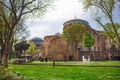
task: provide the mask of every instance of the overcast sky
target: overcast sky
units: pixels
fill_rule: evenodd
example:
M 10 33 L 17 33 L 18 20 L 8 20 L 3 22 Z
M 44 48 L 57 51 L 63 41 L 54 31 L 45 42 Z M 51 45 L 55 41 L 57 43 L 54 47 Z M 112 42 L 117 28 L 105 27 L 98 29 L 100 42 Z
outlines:
M 58 32 L 62 33 L 63 29 L 63 23 L 66 21 L 73 19 L 75 19 L 75 17 L 76 15 L 76 18 L 81 19 L 88 21 L 90 26 L 95 29 L 99 29 L 97 25 L 96 26 L 96 22 L 92 20 L 91 15 L 87 12 L 83 12 L 85 11 L 81 8 L 83 8 L 81 3 L 77 2 L 80 0 L 59 0 L 54 3 L 55 7 L 55 9 L 53 10 L 48 11 L 45 15 L 43 19 L 38 19 L 30 21 L 29 19 L 28 23 L 29 22 L 28 26 L 29 26 L 30 33 L 30 37 L 29 37 L 30 39 L 34 37 L 37 37 L 44 38 L 44 37 L 49 35 L 53 35 Z

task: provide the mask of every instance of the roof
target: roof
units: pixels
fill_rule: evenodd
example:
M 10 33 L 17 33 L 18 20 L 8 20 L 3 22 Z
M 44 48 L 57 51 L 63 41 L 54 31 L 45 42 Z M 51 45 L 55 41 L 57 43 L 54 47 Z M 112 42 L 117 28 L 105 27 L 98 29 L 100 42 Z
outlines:
M 35 40 L 39 41 L 43 41 L 42 38 L 36 37 L 35 37 L 31 39 L 32 41 Z
M 30 40 L 34 42 L 32 43 L 36 43 L 34 44 L 39 45 L 43 43 L 43 42 L 42 38 L 36 37 L 35 37 Z
M 78 22 L 82 24 L 84 24 L 88 26 L 89 26 L 89 23 L 87 21 L 80 19 L 73 19 L 68 21 L 67 21 L 62 25 L 70 24 L 71 23 Z
M 57 36 L 61 36 L 61 33 L 57 32 L 55 35 Z

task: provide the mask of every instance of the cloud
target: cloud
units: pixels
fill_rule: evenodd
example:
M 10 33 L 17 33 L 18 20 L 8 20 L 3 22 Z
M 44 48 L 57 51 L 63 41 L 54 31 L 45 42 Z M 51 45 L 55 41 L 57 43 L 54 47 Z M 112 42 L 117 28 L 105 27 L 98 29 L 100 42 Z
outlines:
M 44 21 L 40 20 L 42 21 L 33 21 L 32 23 L 30 22 L 29 24 L 30 36 L 31 34 L 30 38 L 36 37 L 37 36 L 43 38 L 46 36 L 50 35 L 54 35 L 55 33 L 60 32 L 62 33 L 63 26 L 63 22 L 59 20 L 52 20 L 54 21 L 50 20 L 42 20 Z
M 83 19 L 89 22 L 91 26 L 95 28 L 95 25 L 90 23 L 94 23 L 93 19 L 92 21 L 90 14 L 89 16 L 89 13 L 84 12 L 82 8 L 82 4 L 77 1 L 79 0 L 59 0 L 55 2 L 54 5 L 56 6 L 55 9 L 56 10 L 50 10 L 47 14 L 46 12 L 45 18 L 41 19 L 28 20 L 28 22 L 27 20 L 31 36 L 29 37 L 32 38 L 37 36 L 43 38 L 44 38 L 44 37 L 49 35 L 53 35 L 58 32 L 61 32 L 62 34 L 63 28 L 63 24 L 64 22 L 75 18 L 75 16 L 80 19 Z

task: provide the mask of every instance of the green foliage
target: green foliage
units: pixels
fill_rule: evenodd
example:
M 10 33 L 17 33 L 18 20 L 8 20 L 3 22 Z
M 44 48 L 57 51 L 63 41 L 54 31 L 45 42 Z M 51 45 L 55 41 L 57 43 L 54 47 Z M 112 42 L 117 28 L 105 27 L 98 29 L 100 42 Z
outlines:
M 72 54 L 73 55 L 77 53 L 77 48 L 80 43 L 80 46 L 83 39 L 83 37 L 86 31 L 86 26 L 82 24 L 78 24 L 76 23 L 74 24 L 69 25 L 71 26 L 67 26 L 67 27 L 63 32 L 63 36 L 62 36 L 71 46 L 70 45 L 71 49 L 70 50 L 72 51 L 70 51 Z
M 6 0 L 8 1 L 4 0 L 0 0 L 0 21 L 1 21 L 5 24 L 4 26 L 5 30 L 2 29 L 2 32 L 5 34 L 1 35 L 0 36 L 0 41 L 1 39 L 0 43 L 2 41 L 4 41 L 2 47 L 4 47 L 3 51 L 2 52 L 3 55 L 4 53 L 7 54 L 2 56 L 4 57 L 5 55 L 5 58 L 1 58 L 5 60 L 2 60 L 3 66 L 6 67 L 8 66 L 8 56 L 6 55 L 9 55 L 13 44 L 11 41 L 12 41 L 14 36 L 15 36 L 16 27 L 20 21 L 20 20 L 24 18 L 25 20 L 26 16 L 30 18 L 34 16 L 37 16 L 38 19 L 38 16 L 43 16 L 43 15 L 51 5 L 53 1 L 54 0 Z M 2 35 L 2 40 L 1 38 Z M 24 45 L 23 47 L 25 48 Z M 1 28 L 1 24 L 0 27 Z M 2 26 L 3 28 L 3 25 Z M 1 29 L 0 30 L 1 32 Z
M 63 32 L 62 39 L 63 37 L 65 41 L 66 40 L 68 45 L 69 45 L 68 49 L 66 50 L 70 52 L 69 53 L 73 56 L 75 57 L 72 58 L 77 59 L 77 58 L 73 55 L 76 54 L 77 54 L 77 48 L 80 44 L 81 46 L 81 43 L 83 39 L 83 37 L 86 31 L 86 26 L 83 24 L 74 23 L 70 25 L 65 28 Z
M 83 39 L 83 43 L 82 41 L 84 47 L 88 47 L 86 48 L 92 47 L 95 43 L 95 39 L 91 34 L 87 33 L 86 33 Z
M 68 41 L 74 42 L 77 43 L 81 41 L 82 41 L 82 39 L 84 35 L 84 34 L 86 31 L 86 27 L 84 25 L 80 24 L 73 24 L 69 26 L 64 30 L 63 35 L 63 37 Z
M 84 9 L 88 10 L 89 9 L 94 9 L 95 13 L 101 14 L 101 10 L 102 12 L 102 14 L 106 14 L 106 12 L 110 13 L 114 10 L 112 9 L 115 9 L 115 5 L 117 5 L 114 3 L 118 3 L 114 1 L 116 0 L 82 0 L 82 2 L 84 5 Z M 93 12 L 92 14 L 94 14 Z M 98 11 L 100 12 L 97 12 Z
M 107 35 L 109 35 L 109 37 L 113 42 L 113 43 L 117 44 L 118 47 L 120 43 L 120 36 L 118 32 L 117 33 L 117 29 L 115 23 L 115 19 L 113 18 L 119 18 L 120 16 L 119 17 L 120 13 L 119 9 L 120 7 L 120 1 L 118 0 L 82 0 L 83 4 L 84 4 L 84 8 L 88 10 L 90 10 L 91 14 L 92 14 L 96 21 L 105 31 Z M 108 21 L 111 25 L 112 32 L 112 36 L 111 33 L 109 33 L 109 29 L 105 26 L 103 25 L 106 24 Z M 115 38 L 113 36 L 114 34 Z
M 28 42 L 30 45 L 27 51 L 28 52 L 33 53 L 37 52 L 37 48 L 35 44 L 31 41 Z
M 18 72 L 14 72 L 14 73 L 10 71 L 6 68 L 4 68 L 0 67 L 0 80 L 25 80 L 25 77 L 21 75 L 22 74 Z
M 26 42 L 28 41 L 24 41 L 17 43 L 15 46 L 15 50 L 18 51 L 27 50 L 29 47 L 30 45 Z

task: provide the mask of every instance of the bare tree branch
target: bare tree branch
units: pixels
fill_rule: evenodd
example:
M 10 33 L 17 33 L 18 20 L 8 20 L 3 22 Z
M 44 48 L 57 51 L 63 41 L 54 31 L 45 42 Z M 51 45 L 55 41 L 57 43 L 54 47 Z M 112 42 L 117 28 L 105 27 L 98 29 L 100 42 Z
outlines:
M 2 2 L 4 1 L 0 1 L 0 4 L 3 5 L 10 10 L 12 9 L 9 7 L 4 3 Z
M 29 2 L 24 4 L 25 7 L 30 4 L 31 4 L 36 0 L 33 0 Z
M 113 39 L 114 42 L 118 45 L 120 44 L 114 39 L 115 38 L 111 36 L 111 32 L 110 34 L 108 30 L 107 32 L 107 30 L 103 24 L 98 20 L 96 18 L 96 20 L 104 29 L 107 33 L 111 39 Z
M 35 8 L 34 8 L 26 12 L 23 12 L 22 15 L 33 12 L 34 11 L 40 8 L 37 7 Z

